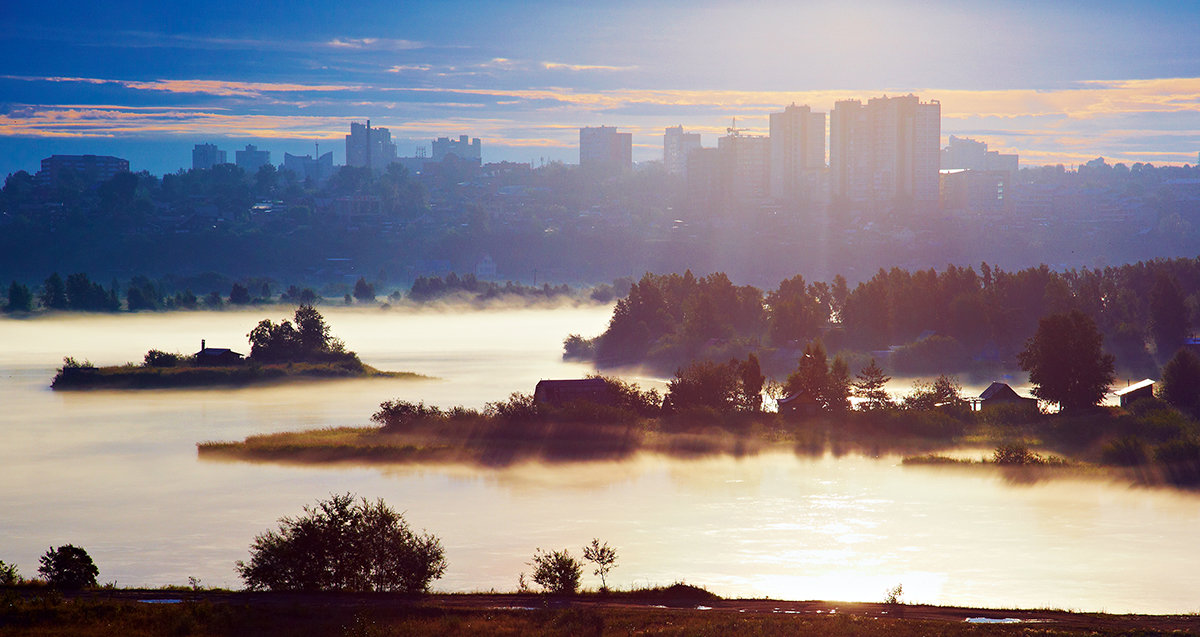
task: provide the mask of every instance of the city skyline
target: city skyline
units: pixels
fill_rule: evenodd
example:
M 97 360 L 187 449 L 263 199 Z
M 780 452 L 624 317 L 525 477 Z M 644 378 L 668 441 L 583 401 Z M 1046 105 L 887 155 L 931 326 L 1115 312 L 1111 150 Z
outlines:
M 936 2 L 917 11 L 899 2 L 871 2 L 850 10 L 826 3 L 766 3 L 747 8 L 720 3 L 642 5 L 619 2 L 601 8 L 532 3 L 407 4 L 368 2 L 329 13 L 303 7 L 266 9 L 221 1 L 203 9 L 120 2 L 99 7 L 69 2 L 64 7 L 16 6 L 0 30 L 7 69 L 0 82 L 0 173 L 36 169 L 39 158 L 58 153 L 129 156 L 133 169 L 162 173 L 188 166 L 193 145 L 208 142 L 230 150 L 253 144 L 276 153 L 310 154 L 316 144 L 334 150 L 339 164 L 348 121 L 366 121 L 391 130 L 398 155 L 409 156 L 435 138 L 467 133 L 484 140 L 488 161 L 576 161 L 579 127 L 608 125 L 633 134 L 633 161 L 661 160 L 663 130 L 681 124 L 713 147 L 733 116 L 750 133 L 767 134 L 769 114 L 795 102 L 828 113 L 839 100 L 915 94 L 942 103 L 942 146 L 950 134 L 979 140 L 1002 152 L 1020 154 L 1025 165 L 1078 164 L 1102 155 L 1112 162 L 1195 163 L 1200 143 L 1200 42 L 1193 41 L 1200 15 L 1190 3 L 1167 2 L 1141 7 L 1106 1 L 1077 7 Z

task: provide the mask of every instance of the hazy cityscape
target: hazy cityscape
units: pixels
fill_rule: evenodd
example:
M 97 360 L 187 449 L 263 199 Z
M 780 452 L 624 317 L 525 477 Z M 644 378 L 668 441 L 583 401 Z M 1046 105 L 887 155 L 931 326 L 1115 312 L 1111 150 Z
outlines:
M 334 8 L 218 2 L 200 6 L 71 3 L 12 6 L 0 27 L 0 174 L 0 502 L 0 635 L 759 634 L 763 635 L 1200 634 L 1200 565 L 1193 547 L 1200 493 L 1200 12 L 1188 2 L 1075 5 L 839 3 L 364 3 Z

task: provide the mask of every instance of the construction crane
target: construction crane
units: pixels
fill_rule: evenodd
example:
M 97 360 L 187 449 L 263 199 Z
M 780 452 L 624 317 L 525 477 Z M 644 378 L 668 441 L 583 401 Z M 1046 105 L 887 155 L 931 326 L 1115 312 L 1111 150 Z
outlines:
M 740 136 L 745 129 L 740 129 L 736 127 L 736 117 L 732 117 L 732 126 L 727 128 L 727 133 L 733 136 Z

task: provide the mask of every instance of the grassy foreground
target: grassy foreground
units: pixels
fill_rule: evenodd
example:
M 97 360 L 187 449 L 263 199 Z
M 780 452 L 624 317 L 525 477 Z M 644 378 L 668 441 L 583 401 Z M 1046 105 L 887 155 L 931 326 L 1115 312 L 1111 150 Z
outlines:
M 0 635 L 49 637 L 63 635 L 86 637 L 182 635 L 209 636 L 264 635 L 383 637 L 393 635 L 457 636 L 464 635 L 596 637 L 621 635 L 877 636 L 1040 635 L 1196 635 L 1200 629 L 1200 616 L 1124 616 L 1044 611 L 996 611 L 920 606 L 760 600 L 721 600 L 675 604 L 652 591 L 645 600 L 637 594 L 587 595 L 564 599 L 528 594 L 435 595 L 417 598 L 382 594 L 374 595 L 115 590 L 86 592 L 67 598 L 52 592 L 0 592 Z M 1018 623 L 973 624 L 968 618 L 1007 619 Z

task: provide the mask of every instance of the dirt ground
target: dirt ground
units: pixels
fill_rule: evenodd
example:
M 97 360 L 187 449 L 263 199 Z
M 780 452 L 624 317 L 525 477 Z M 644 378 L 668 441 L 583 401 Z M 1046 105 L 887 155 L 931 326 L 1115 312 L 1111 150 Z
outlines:
M 665 598 L 661 595 L 640 596 L 636 593 L 592 594 L 561 598 L 537 594 L 437 594 L 418 596 L 383 594 L 308 593 L 266 593 L 215 591 L 111 590 L 100 589 L 71 594 L 67 598 L 120 601 L 173 600 L 256 606 L 303 606 L 359 608 L 389 608 L 417 606 L 467 610 L 509 609 L 620 608 L 656 608 L 695 609 L 699 612 L 817 615 L 845 615 L 943 622 L 961 624 L 969 620 L 985 620 L 1062 629 L 1110 632 L 1135 632 L 1200 634 L 1200 615 L 1124 615 L 1046 610 L 1007 610 L 930 606 L 926 605 L 754 599 L 719 599 L 705 600 Z

